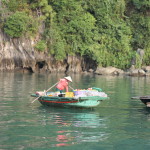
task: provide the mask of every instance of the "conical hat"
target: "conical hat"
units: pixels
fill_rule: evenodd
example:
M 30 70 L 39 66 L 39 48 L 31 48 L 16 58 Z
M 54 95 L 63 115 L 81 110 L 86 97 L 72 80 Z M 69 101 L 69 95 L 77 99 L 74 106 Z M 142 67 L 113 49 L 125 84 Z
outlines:
M 72 82 L 72 80 L 70 76 L 66 76 L 68 77 L 63 77 L 66 79 L 71 82 Z

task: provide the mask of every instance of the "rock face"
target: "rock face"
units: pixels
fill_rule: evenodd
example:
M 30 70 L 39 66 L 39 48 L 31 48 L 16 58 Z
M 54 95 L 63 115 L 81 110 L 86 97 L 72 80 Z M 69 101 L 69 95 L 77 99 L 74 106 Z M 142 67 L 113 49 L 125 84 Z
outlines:
M 128 75 L 133 76 L 145 76 L 146 74 L 144 70 L 140 69 L 133 69 L 135 70 L 131 70 Z
M 116 67 L 105 67 L 107 68 L 101 67 L 97 67 L 97 63 L 93 61 L 86 57 L 82 57 L 77 55 L 75 56 L 67 56 L 65 57 L 67 58 L 62 61 L 56 61 L 53 56 L 51 56 L 46 52 L 39 52 L 34 49 L 34 47 L 37 41 L 36 39 L 31 39 L 23 37 L 23 38 L 16 39 L 12 39 L 8 38 L 0 29 L 0 71 L 16 71 L 41 73 L 42 72 L 47 72 L 74 73 L 94 73 L 100 75 L 119 75 L 140 76 L 150 76 L 150 66 L 143 67 L 142 69 L 135 69 L 133 64 L 129 71 L 125 72 L 123 70 L 115 68 Z
M 126 75 L 133 76 L 140 76 L 141 77 L 146 76 L 150 76 L 150 66 L 145 66 L 141 68 L 137 69 L 133 66 L 130 66 L 132 67 L 128 70 L 129 71 L 125 73 Z
M 120 69 L 118 69 L 114 67 L 113 67 L 109 66 L 111 67 L 105 67 L 107 68 L 102 67 L 98 67 L 96 71 L 95 72 L 96 74 L 101 75 L 119 75 L 124 74 L 124 71 Z
M 65 60 L 61 61 L 56 61 L 53 56 L 51 56 L 46 52 L 39 52 L 34 49 L 34 46 L 36 43 L 35 39 L 29 39 L 25 38 L 13 39 L 8 38 L 0 29 L 0 71 L 12 71 L 17 70 L 25 72 L 27 71 L 34 72 L 63 72 L 63 73 L 67 72 L 71 72 L 75 73 L 83 71 L 88 71 L 88 69 L 92 69 L 88 66 L 93 66 L 91 62 L 84 62 L 87 60 L 79 56 L 67 56 Z

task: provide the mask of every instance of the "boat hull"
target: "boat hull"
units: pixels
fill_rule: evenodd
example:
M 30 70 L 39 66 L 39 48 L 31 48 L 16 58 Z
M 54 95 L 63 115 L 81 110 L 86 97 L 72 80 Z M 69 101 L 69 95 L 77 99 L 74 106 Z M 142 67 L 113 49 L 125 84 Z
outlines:
M 147 107 L 150 107 L 150 96 L 141 96 L 140 99 Z
M 44 96 L 40 96 L 38 99 L 38 100 L 42 105 L 53 106 L 74 107 L 82 107 L 89 108 L 98 106 L 101 102 L 103 100 L 107 99 L 107 97 L 94 96 L 86 97 L 73 98 L 69 97 L 56 97 Z

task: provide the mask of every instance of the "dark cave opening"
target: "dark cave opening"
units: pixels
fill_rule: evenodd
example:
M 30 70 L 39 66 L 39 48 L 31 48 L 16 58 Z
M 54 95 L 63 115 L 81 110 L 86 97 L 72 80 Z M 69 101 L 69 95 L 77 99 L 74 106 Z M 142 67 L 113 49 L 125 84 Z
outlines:
M 40 61 L 42 62 L 37 62 L 37 64 L 36 64 L 40 70 L 41 69 L 45 66 L 45 61 Z
M 41 61 L 37 62 L 35 66 L 36 70 L 40 72 L 40 70 L 44 68 L 45 64 L 46 64 L 45 61 Z

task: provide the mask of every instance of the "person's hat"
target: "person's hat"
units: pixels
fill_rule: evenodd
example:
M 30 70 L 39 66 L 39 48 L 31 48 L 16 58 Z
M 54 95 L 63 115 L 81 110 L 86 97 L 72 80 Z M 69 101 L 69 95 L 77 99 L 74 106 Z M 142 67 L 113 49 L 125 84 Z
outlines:
M 70 76 L 66 76 L 68 77 L 63 77 L 66 79 L 71 82 L 72 82 L 72 80 Z

